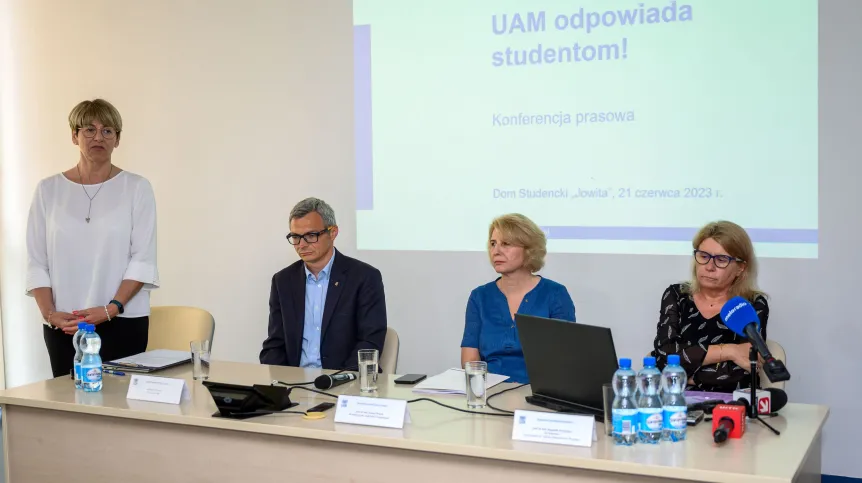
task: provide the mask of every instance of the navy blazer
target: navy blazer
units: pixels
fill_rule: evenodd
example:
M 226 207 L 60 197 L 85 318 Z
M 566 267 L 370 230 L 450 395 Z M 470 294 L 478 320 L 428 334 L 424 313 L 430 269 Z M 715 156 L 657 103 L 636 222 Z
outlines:
M 321 364 L 324 369 L 358 370 L 357 351 L 361 349 L 376 349 L 382 352 L 387 329 L 384 289 L 380 271 L 364 262 L 348 257 L 336 250 L 336 256 L 332 266 L 322 320 L 321 333 Z M 261 364 L 299 366 L 301 357 L 305 314 L 306 275 L 303 260 L 298 261 L 273 275 L 269 305 L 270 309 L 268 332 L 259 357 Z

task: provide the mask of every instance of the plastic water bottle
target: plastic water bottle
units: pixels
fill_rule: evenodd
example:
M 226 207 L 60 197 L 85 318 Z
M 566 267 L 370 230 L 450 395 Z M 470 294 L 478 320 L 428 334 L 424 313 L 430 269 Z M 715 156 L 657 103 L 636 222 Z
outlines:
M 656 444 L 661 441 L 663 426 L 663 407 L 660 395 L 662 376 L 656 367 L 656 358 L 647 356 L 643 361 L 643 369 L 638 373 L 637 377 L 640 394 L 637 404 L 639 412 L 639 424 L 638 433 L 640 442 L 651 444 Z
M 81 365 L 83 354 L 81 341 L 86 332 L 87 322 L 78 322 L 78 331 L 73 336 L 73 344 L 76 353 L 73 359 L 73 363 L 75 383 L 75 387 L 78 389 L 82 389 Z
M 635 399 L 636 385 L 636 374 L 631 368 L 631 359 L 621 358 L 619 362 L 619 369 L 614 373 L 612 383 L 615 395 L 612 410 L 613 431 L 614 443 L 618 445 L 632 445 L 637 441 L 638 411 Z
M 95 325 L 88 324 L 86 333 L 82 339 L 83 358 L 81 363 L 82 387 L 85 392 L 97 392 L 102 390 L 102 360 L 99 354 L 101 346 L 101 340 L 99 336 L 95 331 Z
M 669 355 L 667 365 L 662 373 L 663 405 L 663 439 L 675 442 L 686 440 L 687 422 L 687 406 L 684 393 L 687 382 L 687 375 L 685 371 L 680 365 L 680 355 Z

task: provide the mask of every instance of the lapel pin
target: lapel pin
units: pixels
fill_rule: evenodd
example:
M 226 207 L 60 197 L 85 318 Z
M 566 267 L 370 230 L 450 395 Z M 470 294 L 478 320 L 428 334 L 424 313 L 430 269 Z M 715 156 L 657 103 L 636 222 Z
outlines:
M 338 281 L 337 281 L 333 284 L 337 287 L 339 283 Z

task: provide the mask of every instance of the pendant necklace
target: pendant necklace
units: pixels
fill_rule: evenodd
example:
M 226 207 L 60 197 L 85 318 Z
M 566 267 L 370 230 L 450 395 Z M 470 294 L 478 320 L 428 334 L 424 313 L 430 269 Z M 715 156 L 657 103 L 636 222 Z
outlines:
M 81 174 L 80 168 L 77 164 L 76 166 L 79 176 L 81 182 L 81 186 L 85 194 L 89 200 L 89 204 L 88 211 L 85 221 L 89 223 L 91 219 L 90 215 L 91 213 L 92 203 L 94 199 L 100 192 L 105 182 L 110 178 L 113 171 L 113 166 L 110 167 L 109 175 L 106 180 L 100 183 L 99 187 L 94 195 L 90 196 L 85 187 L 83 182 L 83 178 Z M 90 179 L 88 173 L 88 182 Z

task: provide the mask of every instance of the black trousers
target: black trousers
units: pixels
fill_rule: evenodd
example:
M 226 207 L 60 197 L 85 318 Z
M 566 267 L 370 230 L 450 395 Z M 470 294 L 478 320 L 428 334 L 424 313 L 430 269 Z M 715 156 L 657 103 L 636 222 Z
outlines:
M 96 332 L 102 340 L 100 355 L 103 361 L 109 361 L 145 352 L 148 342 L 149 316 L 133 318 L 116 318 L 96 326 Z M 43 333 L 50 360 L 53 377 L 69 376 L 73 369 L 73 362 L 75 351 L 72 341 L 72 335 L 65 334 L 62 330 L 49 328 L 43 325 Z

